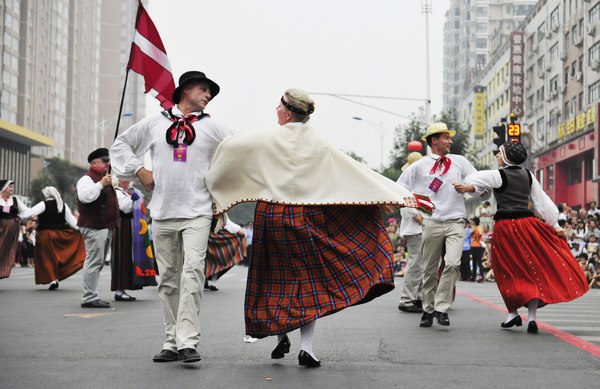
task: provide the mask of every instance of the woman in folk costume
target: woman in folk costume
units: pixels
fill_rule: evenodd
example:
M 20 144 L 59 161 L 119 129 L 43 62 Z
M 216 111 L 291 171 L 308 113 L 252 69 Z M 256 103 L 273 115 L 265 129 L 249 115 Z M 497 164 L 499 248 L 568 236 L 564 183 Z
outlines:
M 466 176 L 465 183 L 493 188 L 497 206 L 492 244 L 492 266 L 497 284 L 509 313 L 508 318 L 501 325 L 502 329 L 522 325 L 522 320 L 517 311 L 519 307 L 528 306 L 528 322 L 527 333 L 538 333 L 536 321 L 537 308 L 549 304 L 571 301 L 585 294 L 588 288 L 584 274 L 571 252 L 564 235 L 564 230 L 558 225 L 558 208 L 543 191 L 538 181 L 529 171 L 519 166 L 527 160 L 527 152 L 520 142 L 506 142 L 500 149 L 497 158 L 500 169 L 483 171 Z M 535 217 L 528 205 L 530 199 L 544 222 Z
M 49 290 L 56 290 L 59 286 L 59 281 L 67 278 L 81 269 L 86 256 L 85 245 L 82 235 L 78 232 L 77 221 L 67 204 L 63 202 L 61 195 L 55 187 L 49 186 L 42 190 L 45 199 L 20 215 L 25 219 L 38 215 L 38 225 L 36 235 L 36 242 L 34 250 L 35 276 L 35 284 L 50 284 Z
M 242 134 L 225 139 L 216 151 L 206 181 L 213 198 L 215 214 L 220 214 L 239 202 L 257 201 L 252 250 L 250 257 L 245 302 L 246 333 L 256 339 L 278 334 L 278 343 L 270 357 L 275 359 L 282 358 L 291 349 L 287 332 L 301 328 L 301 350 L 298 357 L 300 366 L 317 367 L 321 365 L 312 348 L 312 337 L 316 320 L 350 306 L 367 302 L 392 290 L 394 286 L 392 245 L 387 235 L 380 213 L 380 209 L 391 210 L 404 206 L 428 208 L 431 204 L 427 199 L 419 197 L 334 148 L 307 123 L 314 109 L 314 102 L 306 92 L 296 89 L 285 91 L 276 110 L 279 127 L 273 130 Z
M 28 209 L 20 200 L 13 196 L 14 190 L 14 181 L 3 178 L 0 182 L 0 279 L 9 277 L 17 257 L 17 251 L 19 247 L 20 221 L 20 214 Z
M 136 290 L 146 286 L 156 286 L 156 273 L 154 269 L 153 253 L 150 244 L 142 193 L 131 185 L 129 180 L 119 179 L 115 191 L 118 200 L 120 213 L 119 224 L 113 236 L 111 251 L 112 255 L 111 262 L 111 291 L 115 291 L 115 300 L 128 302 L 137 300 L 128 294 L 124 290 Z

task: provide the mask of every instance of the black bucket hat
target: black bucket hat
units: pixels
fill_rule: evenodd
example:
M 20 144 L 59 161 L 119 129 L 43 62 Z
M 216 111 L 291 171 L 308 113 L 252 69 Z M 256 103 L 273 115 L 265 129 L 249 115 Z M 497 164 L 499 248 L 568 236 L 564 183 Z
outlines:
M 173 102 L 176 104 L 180 103 L 181 93 L 185 84 L 191 81 L 203 81 L 207 82 L 211 93 L 211 100 L 220 92 L 220 88 L 218 84 L 211 80 L 206 77 L 205 73 L 198 71 L 188 71 L 180 76 L 179 81 L 179 85 L 174 91 L 172 97 Z

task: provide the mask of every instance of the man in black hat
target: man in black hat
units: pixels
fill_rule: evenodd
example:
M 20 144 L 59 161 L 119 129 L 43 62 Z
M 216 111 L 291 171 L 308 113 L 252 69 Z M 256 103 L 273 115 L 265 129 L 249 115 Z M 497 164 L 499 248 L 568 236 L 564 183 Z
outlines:
M 200 323 L 199 314 L 205 278 L 204 269 L 206 251 L 212 217 L 212 199 L 205 185 L 205 178 L 211 158 L 220 142 L 234 132 L 208 116 L 204 111 L 207 105 L 220 91 L 219 86 L 200 71 L 190 71 L 182 75 L 172 97 L 176 106 L 146 118 L 132 126 L 115 139 L 111 152 L 114 172 L 120 177 L 132 178 L 136 176 L 147 190 L 154 190 L 149 207 L 153 221 L 153 239 L 160 276 L 159 296 L 163 310 L 165 338 L 161 352 L 153 357 L 154 362 L 167 362 L 181 360 L 185 363 L 200 361 L 200 357 L 196 350 L 200 340 Z M 140 156 L 151 150 L 153 170 L 146 169 Z
M 110 246 L 113 230 L 117 226 L 119 209 L 115 191 L 112 185 L 111 176 L 108 172 L 110 168 L 110 161 L 108 149 L 100 148 L 91 152 L 87 158 L 90 165 L 89 171 L 82 176 L 77 184 L 77 193 L 79 216 L 78 225 L 85 241 L 86 251 L 86 257 L 83 269 L 83 294 L 81 308 L 109 308 L 111 304 L 98 298 L 98 280 L 108 250 Z

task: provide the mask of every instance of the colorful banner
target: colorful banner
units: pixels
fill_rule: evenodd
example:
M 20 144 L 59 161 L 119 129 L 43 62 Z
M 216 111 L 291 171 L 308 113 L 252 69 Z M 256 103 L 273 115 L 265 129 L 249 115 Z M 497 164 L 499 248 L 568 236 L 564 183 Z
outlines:
M 485 99 L 484 88 L 480 86 L 474 87 L 473 120 L 473 131 L 475 139 L 483 139 L 485 132 Z

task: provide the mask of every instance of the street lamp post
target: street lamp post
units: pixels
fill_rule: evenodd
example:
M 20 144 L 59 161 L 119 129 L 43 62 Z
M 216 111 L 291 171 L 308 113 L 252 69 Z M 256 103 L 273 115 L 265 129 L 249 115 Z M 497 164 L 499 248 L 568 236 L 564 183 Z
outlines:
M 383 120 L 378 123 L 358 116 L 353 116 L 352 119 L 360 121 L 364 121 L 369 122 L 375 125 L 379 125 L 380 139 L 380 171 L 383 171 L 384 167 L 384 135 Z

